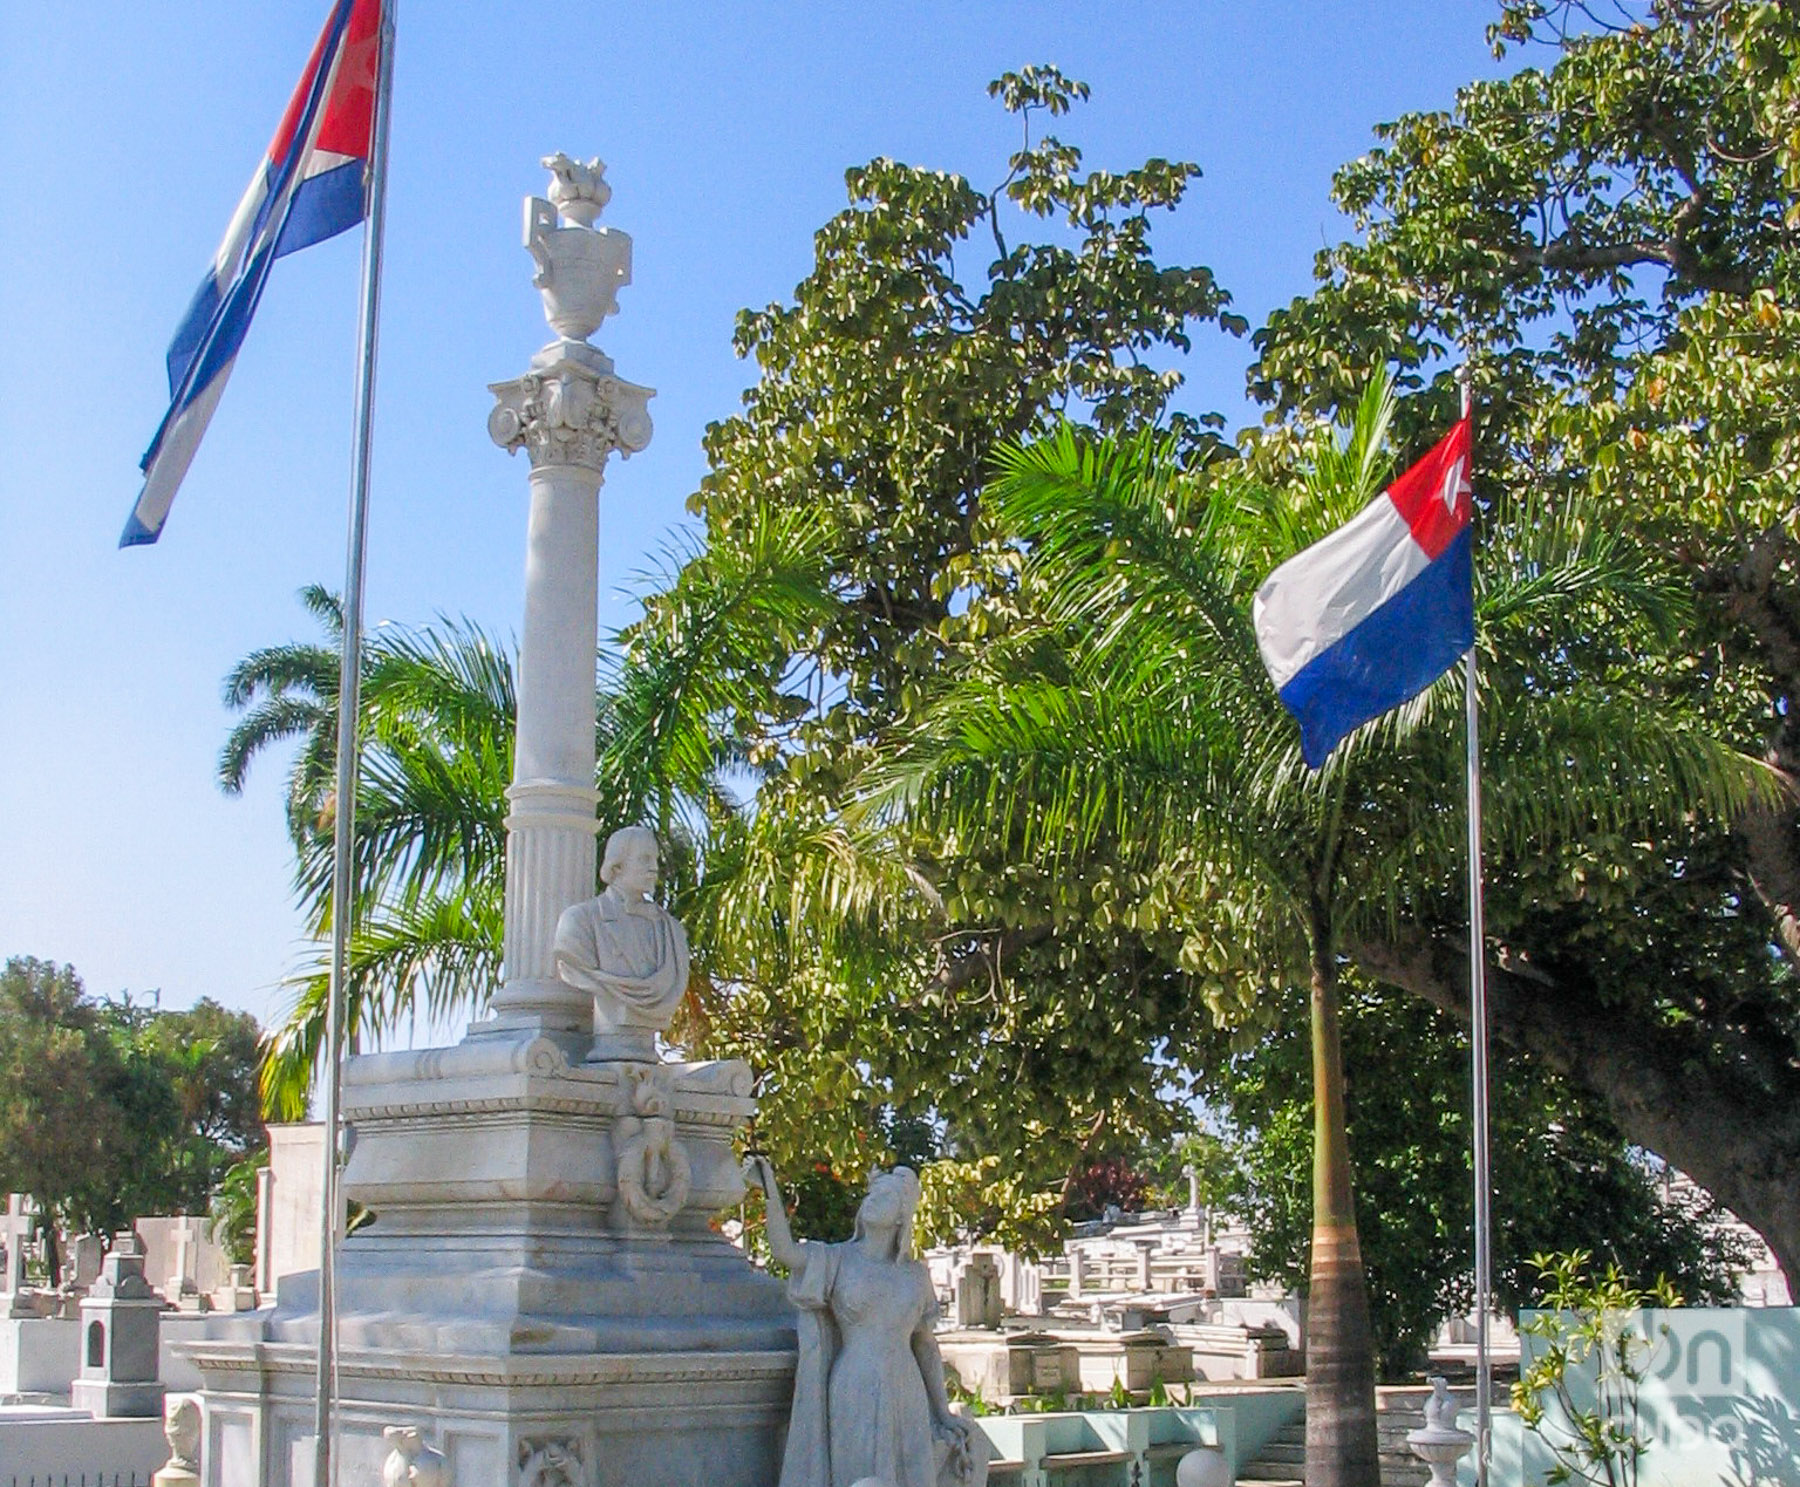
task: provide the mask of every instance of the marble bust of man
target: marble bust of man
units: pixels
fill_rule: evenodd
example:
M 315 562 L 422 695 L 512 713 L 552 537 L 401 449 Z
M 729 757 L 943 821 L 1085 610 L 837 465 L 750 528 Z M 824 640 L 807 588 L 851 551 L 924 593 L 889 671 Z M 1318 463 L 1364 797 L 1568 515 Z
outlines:
M 606 888 L 598 897 L 572 905 L 560 915 L 555 936 L 555 957 L 560 980 L 594 995 L 596 1039 L 589 1061 L 616 1060 L 656 1061 L 655 1035 L 667 1028 L 688 983 L 689 952 L 682 924 L 648 897 L 659 879 L 659 847 L 654 834 L 644 827 L 625 827 L 607 838 L 600 876 Z

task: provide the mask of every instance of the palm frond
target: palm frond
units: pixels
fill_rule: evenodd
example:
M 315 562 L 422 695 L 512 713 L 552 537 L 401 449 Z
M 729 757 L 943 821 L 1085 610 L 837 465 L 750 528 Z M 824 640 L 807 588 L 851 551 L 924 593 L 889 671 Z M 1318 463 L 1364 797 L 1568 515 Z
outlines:
M 438 895 L 426 894 L 377 906 L 363 915 L 351 940 L 344 1003 L 344 1038 L 351 1048 L 395 1031 L 416 1007 L 423 1006 L 432 1018 L 481 1009 L 499 983 L 503 904 L 496 885 L 477 885 Z M 265 1115 L 272 1120 L 301 1120 L 323 1048 L 329 966 L 322 958 L 293 979 L 295 998 L 281 1025 L 267 1037 L 261 1077 Z

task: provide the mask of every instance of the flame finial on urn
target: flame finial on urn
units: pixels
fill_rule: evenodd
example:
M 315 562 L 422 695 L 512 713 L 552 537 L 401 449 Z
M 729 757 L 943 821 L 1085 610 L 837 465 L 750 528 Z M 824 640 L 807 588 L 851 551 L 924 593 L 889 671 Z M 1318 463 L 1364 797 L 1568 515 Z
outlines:
M 541 165 L 552 172 L 553 179 L 547 193 L 548 198 L 565 220 L 590 229 L 612 197 L 611 187 L 604 180 L 606 164 L 596 156 L 583 164 L 561 151 L 542 158 Z

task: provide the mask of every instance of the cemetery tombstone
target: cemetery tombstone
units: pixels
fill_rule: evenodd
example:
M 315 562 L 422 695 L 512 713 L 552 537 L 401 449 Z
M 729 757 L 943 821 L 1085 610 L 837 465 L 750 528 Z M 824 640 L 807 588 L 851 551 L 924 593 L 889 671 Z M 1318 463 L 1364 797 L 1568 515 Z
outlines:
M 205 1311 L 208 1294 L 229 1280 L 230 1263 L 221 1245 L 208 1234 L 206 1220 L 201 1216 L 175 1215 L 140 1217 L 133 1226 L 144 1246 L 146 1277 L 171 1305 L 185 1311 Z
M 105 1253 L 104 1241 L 100 1235 L 88 1233 L 75 1236 L 69 1241 L 67 1263 L 64 1288 L 77 1296 L 85 1294 L 99 1277 Z
M 26 1199 L 21 1194 L 10 1194 L 8 1200 L 6 1213 L 0 1220 L 0 1241 L 5 1247 L 4 1279 L 0 1283 L 0 1315 L 11 1317 L 32 1314 L 25 1301 L 26 1247 L 34 1221 L 26 1209 Z
M 957 1277 L 955 1285 L 955 1318 L 957 1327 L 993 1329 L 1001 1325 L 1003 1312 L 999 1269 L 992 1255 L 978 1252 L 968 1260 Z
M 1043 1276 L 1042 1267 L 1035 1262 L 1008 1252 L 1002 1275 L 1002 1300 L 1016 1315 L 1031 1316 L 1041 1315 L 1043 1310 L 1042 1282 Z
M 144 1276 L 145 1249 L 134 1231 L 117 1233 L 113 1247 L 103 1263 L 101 1275 L 81 1304 L 81 1372 L 71 1385 L 71 1404 L 99 1418 L 158 1417 L 163 1413 L 164 1387 L 159 1378 L 159 1346 L 160 1314 L 166 1305 Z

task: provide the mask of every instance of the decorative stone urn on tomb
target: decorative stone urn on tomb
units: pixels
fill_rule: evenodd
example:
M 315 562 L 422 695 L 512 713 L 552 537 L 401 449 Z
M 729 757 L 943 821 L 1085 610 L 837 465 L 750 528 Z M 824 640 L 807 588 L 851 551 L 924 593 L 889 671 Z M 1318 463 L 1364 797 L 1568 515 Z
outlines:
M 1434 1376 L 1429 1380 L 1432 1390 L 1423 1407 L 1425 1423 L 1421 1429 L 1410 1432 L 1406 1437 L 1409 1447 L 1428 1467 L 1430 1472 L 1429 1487 L 1455 1487 L 1457 1462 L 1477 1444 L 1475 1435 L 1457 1427 L 1458 1405 L 1444 1377 Z
M 671 1062 L 655 1048 L 669 986 L 686 980 L 686 937 L 653 899 L 656 841 L 643 831 L 607 855 L 608 889 L 596 898 L 595 674 L 599 489 L 608 455 L 639 452 L 649 444 L 648 390 L 623 381 L 588 336 L 609 315 L 630 275 L 630 238 L 593 224 L 609 195 L 602 164 L 553 156 L 550 196 L 526 201 L 526 238 L 555 338 L 517 379 L 495 385 L 489 432 L 500 447 L 528 454 L 530 502 L 514 777 L 509 796 L 503 974 L 489 1016 L 453 1047 L 352 1057 L 344 1069 L 343 1108 L 354 1135 L 343 1187 L 376 1218 L 342 1241 L 338 1265 L 341 1482 L 380 1482 L 400 1429 L 458 1485 L 767 1487 L 776 1480 L 792 1388 L 795 1318 L 784 1293 L 715 1227 L 745 1192 L 731 1140 L 756 1109 L 743 1062 Z M 273 1312 L 215 1317 L 206 1342 L 187 1349 L 206 1379 L 203 1478 L 208 1487 L 301 1487 L 311 1475 L 317 1276 L 284 1279 Z

